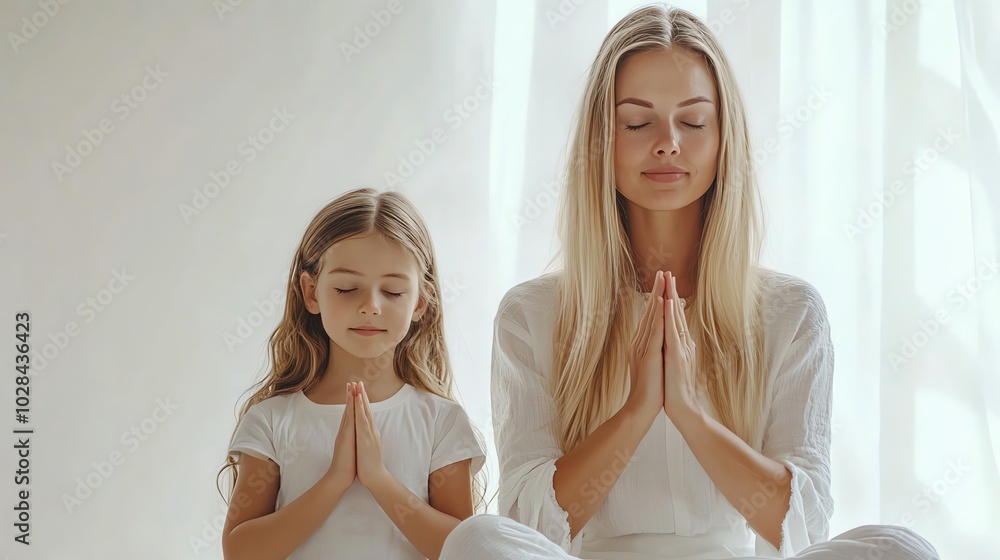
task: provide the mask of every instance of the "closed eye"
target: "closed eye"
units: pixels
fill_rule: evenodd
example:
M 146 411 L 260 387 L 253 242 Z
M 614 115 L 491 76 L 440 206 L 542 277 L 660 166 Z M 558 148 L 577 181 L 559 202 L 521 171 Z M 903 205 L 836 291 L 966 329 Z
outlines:
M 343 294 L 348 293 L 355 291 L 355 289 L 345 290 L 344 290 L 337 288 L 333 288 L 335 289 L 337 293 Z M 400 297 L 404 294 L 402 293 L 395 293 L 387 291 L 384 291 L 386 294 L 396 298 Z
M 645 123 L 645 124 L 633 126 L 634 125 L 627 125 L 624 127 L 628 130 L 633 131 L 641 129 L 648 125 L 650 123 Z M 689 127 L 696 129 L 703 129 L 707 125 L 696 125 L 688 123 L 682 123 Z

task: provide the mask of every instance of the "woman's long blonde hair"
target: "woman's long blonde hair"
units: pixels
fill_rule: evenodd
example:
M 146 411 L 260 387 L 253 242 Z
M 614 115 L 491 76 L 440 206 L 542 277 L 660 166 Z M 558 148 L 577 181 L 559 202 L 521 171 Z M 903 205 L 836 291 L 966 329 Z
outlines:
M 682 48 L 704 59 L 717 85 L 721 131 L 716 179 L 701 200 L 704 227 L 697 253 L 696 296 L 685 311 L 697 349 L 697 377 L 700 388 L 705 389 L 722 422 L 752 447 L 760 450 L 766 376 L 759 298 L 761 287 L 757 268 L 762 240 L 762 213 L 754 170 L 745 107 L 734 75 L 722 49 L 705 24 L 687 11 L 654 5 L 632 11 L 608 33 L 591 68 L 570 149 L 565 193 L 559 213 L 560 254 L 563 258 L 558 314 L 554 328 L 552 391 L 557 412 L 559 442 L 567 452 L 619 409 L 628 393 L 628 356 L 641 299 L 636 300 L 642 277 L 630 244 L 624 198 L 615 188 L 614 163 L 615 76 L 625 59 L 634 54 L 670 48 Z
M 427 304 L 426 310 L 395 348 L 392 368 L 405 383 L 453 401 L 453 376 L 445 340 L 441 292 L 435 255 L 430 234 L 419 212 L 404 195 L 391 191 L 380 193 L 372 188 L 362 188 L 347 192 L 326 205 L 310 222 L 294 255 L 287 283 L 287 293 L 283 317 L 269 338 L 270 369 L 265 376 L 247 391 L 254 391 L 239 412 L 238 423 L 253 405 L 271 397 L 304 391 L 320 380 L 330 355 L 330 339 L 323 326 L 321 317 L 306 310 L 299 279 L 303 270 L 315 277 L 322 270 L 322 258 L 327 249 L 337 242 L 351 237 L 375 234 L 413 255 L 421 272 L 418 282 L 419 295 Z M 474 480 L 475 511 L 485 505 L 485 479 L 481 470 Z M 235 488 L 238 462 L 230 456 L 220 472 L 232 469 L 232 482 L 228 494 L 230 499 Z

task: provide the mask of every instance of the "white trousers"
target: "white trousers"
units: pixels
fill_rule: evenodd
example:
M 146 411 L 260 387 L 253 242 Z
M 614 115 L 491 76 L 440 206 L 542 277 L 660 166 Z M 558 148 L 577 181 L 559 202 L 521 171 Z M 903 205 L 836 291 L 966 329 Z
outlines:
M 468 518 L 458 525 L 445 542 L 439 560 L 581 560 L 570 555 L 537 531 L 508 518 L 496 515 L 482 514 Z M 915 532 L 902 526 L 884 525 L 865 525 L 845 532 L 827 541 L 807 547 L 791 558 L 802 560 L 941 560 L 934 547 Z M 665 558 L 682 560 L 665 551 L 662 555 L 650 554 L 623 553 L 621 560 L 655 560 Z M 760 560 L 761 557 L 741 557 L 735 560 Z M 731 560 L 736 557 L 728 556 L 716 560 Z

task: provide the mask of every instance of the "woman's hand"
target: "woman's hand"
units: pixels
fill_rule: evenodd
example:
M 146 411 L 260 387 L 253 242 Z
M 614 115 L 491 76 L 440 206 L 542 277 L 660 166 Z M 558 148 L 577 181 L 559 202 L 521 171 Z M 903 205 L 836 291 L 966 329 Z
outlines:
M 629 367 L 630 381 L 630 389 L 627 402 L 641 410 L 656 414 L 663 406 L 664 358 L 663 354 L 664 330 L 664 288 L 665 282 L 662 271 L 658 271 L 646 307 L 637 327 L 631 346 Z
M 358 386 L 354 400 L 357 454 L 357 472 L 359 481 L 367 488 L 371 488 L 373 484 L 378 484 L 382 477 L 389 474 L 382 460 L 380 434 L 375 426 L 366 391 L 362 381 Z
M 665 326 L 663 330 L 664 363 L 663 396 L 663 408 L 668 417 L 674 420 L 676 414 L 699 408 L 695 382 L 696 349 L 692 338 L 687 332 L 687 321 L 676 290 L 676 278 L 668 272 L 668 285 L 665 311 Z
M 356 429 L 354 399 L 352 384 L 348 384 L 346 388 L 347 395 L 346 402 L 346 408 L 334 444 L 334 453 L 331 465 L 326 476 L 330 478 L 338 488 L 346 490 L 354 481 L 357 475 L 356 462 Z

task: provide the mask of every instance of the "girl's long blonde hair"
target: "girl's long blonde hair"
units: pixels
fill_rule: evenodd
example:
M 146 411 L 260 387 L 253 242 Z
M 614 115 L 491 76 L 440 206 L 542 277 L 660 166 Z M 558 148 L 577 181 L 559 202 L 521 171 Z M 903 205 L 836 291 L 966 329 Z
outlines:
M 330 339 L 323 326 L 321 317 L 306 310 L 299 279 L 303 270 L 315 278 L 322 269 L 322 258 L 327 249 L 337 242 L 351 237 L 377 234 L 413 255 L 421 272 L 418 282 L 419 296 L 428 304 L 419 321 L 411 324 L 409 331 L 395 349 L 393 357 L 393 370 L 406 383 L 455 402 L 453 376 L 445 340 L 441 292 L 435 255 L 430 234 L 419 212 L 404 195 L 391 191 L 380 193 L 372 188 L 362 188 L 347 192 L 326 205 L 310 222 L 294 255 L 287 283 L 287 293 L 283 317 L 269 338 L 270 369 L 265 376 L 247 391 L 254 391 L 239 412 L 238 423 L 253 405 L 271 397 L 305 391 L 321 379 L 330 355 Z M 485 504 L 485 474 L 481 470 L 474 480 L 475 507 L 478 512 Z M 218 475 L 231 468 L 232 480 L 227 496 L 223 495 L 227 502 L 235 489 L 238 463 L 230 455 Z
M 619 409 L 628 393 L 628 355 L 640 303 L 635 293 L 642 290 L 641 277 L 629 240 L 625 201 L 614 185 L 614 79 L 623 62 L 633 54 L 671 48 L 682 48 L 704 59 L 717 85 L 721 131 L 716 179 L 701 200 L 703 230 L 697 253 L 695 298 L 684 310 L 697 348 L 697 379 L 719 414 L 722 423 L 754 448 L 760 450 L 766 379 L 759 297 L 761 290 L 758 263 L 762 240 L 762 213 L 754 170 L 746 112 L 737 82 L 722 49 L 706 25 L 688 11 L 655 5 L 633 10 L 607 34 L 590 72 L 570 149 L 565 193 L 559 213 L 560 254 L 563 258 L 558 312 L 553 335 L 552 391 L 557 412 L 559 442 L 567 452 Z

